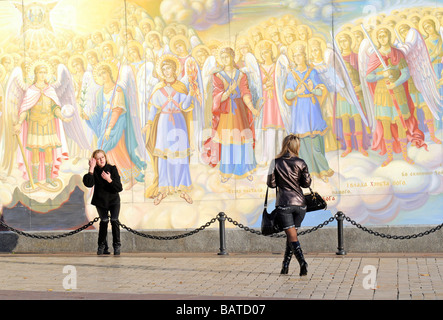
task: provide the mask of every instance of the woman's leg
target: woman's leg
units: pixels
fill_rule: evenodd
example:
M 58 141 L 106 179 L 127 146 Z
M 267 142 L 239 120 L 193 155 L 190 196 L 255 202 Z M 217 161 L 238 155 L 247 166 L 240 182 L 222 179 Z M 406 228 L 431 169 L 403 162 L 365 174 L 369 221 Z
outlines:
M 107 232 L 109 220 L 108 214 L 108 210 L 104 208 L 97 207 L 97 209 L 100 219 L 99 227 L 98 240 L 98 244 L 97 255 L 107 254 L 109 253 L 108 249 L 107 240 Z
M 297 233 L 297 228 L 293 227 L 286 230 L 285 230 L 287 237 L 289 244 L 290 242 L 291 248 L 293 253 L 300 265 L 300 271 L 299 275 L 302 276 L 307 275 L 307 267 L 308 265 L 304 258 L 304 256 L 298 240 Z
M 118 220 L 120 209 L 120 203 L 117 204 L 110 207 L 111 219 L 111 228 L 112 232 L 113 240 L 114 255 L 120 255 L 120 248 L 121 246 L 120 237 L 119 220 Z

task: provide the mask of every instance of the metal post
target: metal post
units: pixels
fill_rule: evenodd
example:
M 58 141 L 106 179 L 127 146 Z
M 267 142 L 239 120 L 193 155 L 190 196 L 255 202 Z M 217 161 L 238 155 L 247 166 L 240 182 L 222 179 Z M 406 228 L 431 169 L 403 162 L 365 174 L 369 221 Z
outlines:
M 227 251 L 226 253 L 225 233 L 225 226 L 226 214 L 225 216 L 224 212 L 220 212 L 218 216 L 219 223 L 219 227 L 220 245 L 220 253 L 219 251 L 218 255 L 228 255 Z
M 337 222 L 338 240 L 338 248 L 337 246 L 338 251 L 335 253 L 338 255 L 346 255 L 346 251 L 344 250 L 343 231 L 343 224 L 344 216 L 343 212 L 339 211 L 336 215 Z

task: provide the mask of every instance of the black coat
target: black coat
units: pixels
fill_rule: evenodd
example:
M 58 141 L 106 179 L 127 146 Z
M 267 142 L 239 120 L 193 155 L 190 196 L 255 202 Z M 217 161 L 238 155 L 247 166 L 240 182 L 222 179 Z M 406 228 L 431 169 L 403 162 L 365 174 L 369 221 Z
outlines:
M 92 204 L 98 207 L 107 208 L 111 205 L 115 204 L 120 203 L 120 198 L 119 194 L 123 189 L 120 177 L 116 166 L 107 164 L 102 168 L 95 166 L 93 174 L 89 173 L 85 174 L 83 178 L 83 182 L 85 186 L 89 188 L 94 187 L 94 191 L 91 203 Z M 110 173 L 112 182 L 110 183 L 103 179 L 101 175 L 103 171 Z
M 296 157 L 291 157 L 288 153 L 280 158 L 275 159 L 271 164 L 267 180 L 268 187 L 273 188 L 278 188 L 276 203 L 276 206 L 295 205 L 302 206 L 306 205 L 305 199 L 301 188 L 306 188 L 310 187 L 311 181 L 311 177 L 309 173 L 307 165 L 303 159 Z

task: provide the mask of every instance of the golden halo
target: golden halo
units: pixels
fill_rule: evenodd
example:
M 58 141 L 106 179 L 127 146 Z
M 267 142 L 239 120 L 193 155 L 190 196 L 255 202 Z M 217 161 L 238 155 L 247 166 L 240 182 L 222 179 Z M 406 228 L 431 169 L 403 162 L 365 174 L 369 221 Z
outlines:
M 141 58 L 143 58 L 144 51 L 143 47 L 139 42 L 135 40 L 131 40 L 130 42 L 129 40 L 127 47 L 125 51 L 129 54 L 129 50 L 132 48 L 136 48 L 138 51 Z
M 143 19 L 139 22 L 139 26 L 141 30 L 143 30 L 142 26 L 147 23 L 148 24 L 150 25 L 150 29 L 151 31 L 155 30 L 155 24 L 153 20 L 149 18 L 145 18 Z
M 178 52 L 177 52 L 175 47 L 177 42 L 180 41 L 184 42 L 184 43 L 186 47 L 186 51 L 189 52 L 190 44 L 188 39 L 186 36 L 182 35 L 178 34 L 180 35 L 176 35 L 171 38 L 169 44 L 170 42 L 170 49 L 174 54 L 178 55 Z
M 234 56 L 235 54 L 234 45 L 232 45 L 230 41 L 225 41 L 220 44 L 217 49 L 217 54 L 216 58 L 218 63 L 221 65 L 223 65 L 222 61 L 220 59 L 220 55 L 222 50 L 228 48 L 232 48 L 230 49 L 234 50 Z M 235 55 L 233 58 L 234 62 L 235 60 Z
M 322 54 L 324 54 L 326 50 L 327 46 L 326 47 L 326 42 L 323 38 L 319 37 L 313 37 L 308 40 L 308 45 L 307 52 L 309 57 L 311 56 L 312 48 L 319 45 L 322 51 Z
M 261 40 L 256 44 L 254 52 L 257 60 L 262 63 L 264 62 L 261 52 L 266 48 L 270 48 L 272 50 L 273 58 L 274 60 L 278 58 L 278 49 L 276 45 L 273 41 L 267 40 Z
M 400 28 L 401 26 L 406 25 L 410 27 L 408 28 L 415 28 L 414 24 L 411 21 L 407 20 L 402 20 L 398 22 L 395 27 L 395 31 L 396 29 L 398 33 L 401 37 Z M 402 39 L 403 41 L 406 39 Z
M 75 73 L 75 70 L 73 64 L 74 60 L 80 60 L 84 63 L 83 64 L 84 69 L 86 69 L 88 64 L 86 59 L 83 55 L 77 54 L 72 56 L 69 59 L 68 65 L 69 69 L 72 73 Z
M 161 70 L 163 61 L 168 60 L 173 60 L 176 65 L 176 78 L 178 78 L 181 72 L 181 64 L 177 57 L 175 55 L 171 54 L 164 54 L 166 55 L 162 55 L 156 64 L 156 71 L 159 78 L 165 79 L 163 75 L 162 68 Z
M 48 61 L 39 59 L 37 59 L 30 63 L 27 68 L 26 80 L 30 83 L 34 83 L 35 77 L 35 68 L 42 65 L 46 67 L 48 72 L 46 81 L 49 82 L 53 79 L 52 78 L 54 71 L 51 65 Z
M 373 42 L 378 46 L 380 46 L 379 42 L 377 38 L 377 34 L 378 34 L 380 30 L 384 29 L 389 31 L 390 33 L 390 45 L 392 46 L 396 38 L 395 33 L 393 29 L 387 25 L 383 24 L 381 24 L 377 26 L 376 27 L 371 34 Z
M 153 31 L 148 32 L 145 37 L 145 40 L 148 40 L 152 34 L 153 35 L 154 35 L 158 37 L 160 43 L 162 43 L 163 42 L 161 33 L 155 30 L 151 30 Z M 147 41 L 147 43 L 149 47 L 153 47 L 151 43 L 149 42 L 151 41 Z
M 300 24 L 302 25 L 297 25 L 296 27 L 297 35 L 296 33 L 297 37 L 297 38 L 299 41 L 303 41 L 305 40 L 300 40 L 299 37 L 299 30 L 302 29 L 306 29 L 308 34 L 307 40 L 312 37 L 312 31 L 311 27 L 305 24 Z
M 290 60 L 293 61 L 294 52 L 304 50 L 302 51 L 306 54 L 304 55 L 307 56 L 307 51 L 308 43 L 305 41 L 298 40 L 296 41 L 295 41 L 290 45 L 288 49 L 289 57 Z
M 435 16 L 430 15 L 426 15 L 420 19 L 419 26 L 420 32 L 423 36 L 425 38 L 428 36 L 426 31 L 425 31 L 423 26 L 426 21 L 432 20 L 434 23 L 436 32 L 438 33 L 438 31 L 440 28 L 440 24 L 438 20 Z
M 198 45 L 192 49 L 192 51 L 191 55 L 195 58 L 197 52 L 201 50 L 203 50 L 210 56 L 211 54 L 210 49 L 205 45 L 201 44 L 199 45 Z
M 354 46 L 356 41 L 355 38 L 354 34 L 350 31 L 340 31 L 340 32 L 336 34 L 335 38 L 337 42 L 340 49 L 341 49 L 339 42 L 339 38 L 343 37 L 341 36 L 345 36 L 349 37 L 350 42 L 350 47 L 351 51 L 353 47 Z
M 118 50 L 117 51 L 117 47 L 114 41 L 106 40 L 108 41 L 104 41 L 100 46 L 100 53 L 102 57 L 103 55 L 103 50 L 105 46 L 111 46 L 113 51 L 113 55 L 115 56 Z
M 101 68 L 103 66 L 107 66 L 111 69 L 111 73 L 113 81 L 117 83 L 118 68 L 116 64 L 108 60 L 104 61 L 102 61 L 98 63 L 97 64 L 94 68 L 93 71 L 93 77 L 96 83 L 101 86 L 102 84 L 103 86 L 103 82 L 101 78 L 98 74 L 98 72 Z

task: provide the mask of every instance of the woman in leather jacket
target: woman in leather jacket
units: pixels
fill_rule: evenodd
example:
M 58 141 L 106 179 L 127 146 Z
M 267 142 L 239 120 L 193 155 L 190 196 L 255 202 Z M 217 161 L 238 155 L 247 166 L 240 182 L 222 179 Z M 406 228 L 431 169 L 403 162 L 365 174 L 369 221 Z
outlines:
M 98 240 L 98 248 L 97 255 L 109 254 L 107 242 L 107 232 L 109 219 L 108 212 L 110 213 L 111 226 L 113 241 L 114 255 L 120 255 L 120 232 L 118 220 L 120 209 L 120 198 L 119 194 L 123 189 L 120 176 L 117 167 L 108 163 L 106 153 L 102 150 L 95 150 L 89 162 L 89 172 L 83 176 L 83 181 L 84 185 L 89 188 L 94 187 L 94 191 L 91 204 L 96 206 L 100 218 Z
M 276 205 L 277 213 L 276 218 L 281 228 L 285 231 L 287 238 L 286 248 L 282 267 L 281 274 L 287 274 L 292 254 L 294 254 L 300 265 L 300 276 L 306 275 L 308 265 L 304 258 L 297 235 L 297 228 L 299 228 L 304 218 L 306 211 L 306 202 L 301 188 L 308 188 L 311 183 L 311 177 L 307 165 L 304 160 L 298 157 L 300 146 L 300 142 L 299 137 L 294 134 L 290 134 L 284 138 L 282 145 L 282 149 L 280 153 L 271 164 L 267 179 L 267 185 L 271 188 L 277 188 L 277 194 Z

